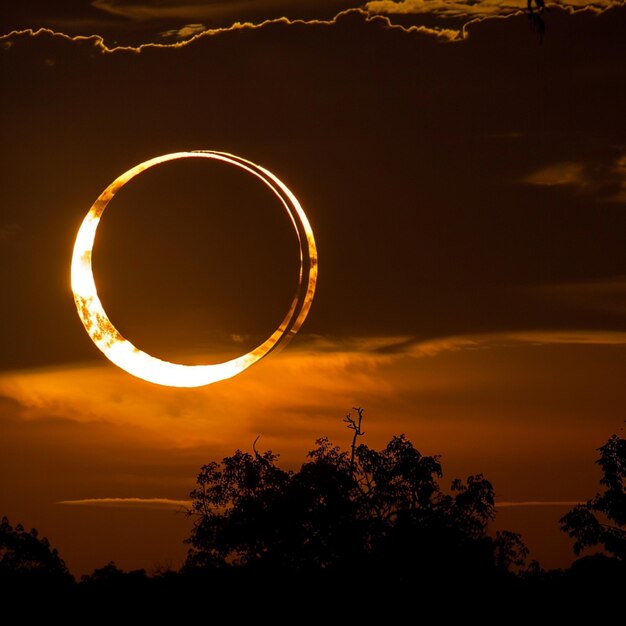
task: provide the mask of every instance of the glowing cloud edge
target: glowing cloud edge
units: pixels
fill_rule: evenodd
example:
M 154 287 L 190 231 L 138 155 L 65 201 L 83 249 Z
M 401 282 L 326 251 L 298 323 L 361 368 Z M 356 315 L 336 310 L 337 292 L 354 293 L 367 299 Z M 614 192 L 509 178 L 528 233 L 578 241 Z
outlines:
M 165 386 L 190 388 L 208 385 L 237 375 L 277 348 L 285 346 L 296 334 L 309 312 L 315 291 L 318 273 L 317 248 L 310 223 L 298 200 L 285 184 L 263 167 L 238 156 L 222 152 L 204 150 L 177 152 L 155 157 L 132 168 L 120 176 L 103 191 L 88 212 L 77 233 L 71 263 L 71 286 L 79 316 L 90 338 L 109 360 L 128 373 L 146 381 Z M 257 177 L 278 197 L 288 214 L 296 232 L 300 249 L 300 269 L 297 289 L 288 311 L 278 328 L 261 344 L 248 353 L 222 363 L 202 365 L 184 365 L 161 360 L 142 351 L 121 335 L 110 321 L 98 296 L 92 269 L 92 253 L 96 232 L 102 214 L 113 197 L 125 184 L 149 168 L 166 162 L 187 158 L 207 158 L 233 165 Z

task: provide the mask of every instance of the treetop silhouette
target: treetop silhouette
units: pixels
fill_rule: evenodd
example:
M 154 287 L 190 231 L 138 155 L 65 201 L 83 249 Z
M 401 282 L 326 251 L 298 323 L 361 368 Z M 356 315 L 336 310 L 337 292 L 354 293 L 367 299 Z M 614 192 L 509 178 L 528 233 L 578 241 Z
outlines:
M 191 493 L 192 505 L 190 513 L 194 520 L 186 569 L 227 567 L 282 570 L 294 572 L 364 570 L 384 571 L 393 577 L 402 579 L 438 572 L 447 574 L 472 570 L 478 575 L 507 570 L 512 564 L 523 565 L 527 551 L 518 534 L 500 532 L 494 539 L 487 534 L 487 525 L 495 517 L 495 497 L 492 485 L 482 474 L 472 475 L 465 480 L 454 479 L 449 493 L 444 493 L 438 483 L 443 474 L 439 457 L 422 455 L 404 435 L 394 436 L 382 450 L 375 450 L 364 444 L 355 445 L 361 434 L 362 409 L 357 409 L 357 418 L 347 417 L 345 421 L 354 434 L 350 452 L 343 451 L 325 438 L 320 438 L 299 471 L 287 471 L 276 466 L 277 456 L 271 452 L 249 454 L 239 450 L 219 463 L 215 462 L 202 466 L 195 489 Z
M 584 504 L 578 505 L 561 518 L 561 529 L 575 539 L 574 550 L 578 556 L 587 547 L 602 546 L 605 551 L 626 562 L 626 439 L 613 434 L 606 443 L 598 449 L 600 456 L 596 463 L 601 467 L 603 475 L 599 483 L 605 487 L 604 493 L 598 493 Z
M 45 579 L 49 581 L 66 582 L 73 580 L 64 562 L 60 557 L 56 549 L 52 549 L 46 537 L 40 538 L 37 529 L 26 531 L 20 523 L 13 528 L 5 515 L 0 522 L 0 581 L 6 584 L 14 583 L 26 580 Z
M 247 598 L 236 611 L 247 610 L 256 617 L 258 602 L 273 598 L 273 609 L 291 607 L 285 598 L 309 603 L 333 596 L 354 617 L 356 612 L 370 619 L 372 608 L 405 610 L 405 604 L 397 599 L 418 596 L 427 604 L 443 592 L 464 613 L 473 606 L 484 617 L 485 601 L 501 600 L 506 607 L 521 607 L 534 598 L 543 609 L 548 597 L 561 613 L 564 603 L 581 594 L 619 594 L 626 583 L 626 493 L 626 440 L 614 435 L 599 449 L 603 491 L 562 518 L 562 527 L 575 541 L 575 552 L 599 545 L 606 553 L 579 558 L 569 569 L 544 571 L 536 561 L 525 567 L 528 551 L 517 533 L 502 530 L 490 536 L 487 529 L 496 512 L 493 485 L 481 474 L 453 480 L 448 491 L 439 485 L 443 475 L 440 457 L 422 455 L 404 435 L 394 436 L 380 451 L 358 443 L 362 430 L 363 411 L 359 408 L 344 420 L 353 434 L 349 450 L 344 450 L 321 437 L 298 471 L 287 471 L 277 466 L 278 456 L 269 451 L 259 452 L 254 441 L 252 454 L 238 451 L 220 461 L 201 466 L 188 515 L 194 519 L 186 562 L 178 572 L 168 568 L 148 576 L 144 570 L 125 572 L 111 562 L 75 583 L 58 554 L 36 531 L 11 526 L 6 516 L 0 523 L 0 585 L 14 601 L 51 591 L 55 599 L 83 600 L 86 606 L 118 599 L 118 607 L 134 600 L 143 612 L 147 606 L 159 607 L 166 596 L 176 605 L 205 611 L 206 602 L 198 602 L 210 589 L 213 599 L 235 595 Z M 510 570 L 520 568 L 516 576 Z

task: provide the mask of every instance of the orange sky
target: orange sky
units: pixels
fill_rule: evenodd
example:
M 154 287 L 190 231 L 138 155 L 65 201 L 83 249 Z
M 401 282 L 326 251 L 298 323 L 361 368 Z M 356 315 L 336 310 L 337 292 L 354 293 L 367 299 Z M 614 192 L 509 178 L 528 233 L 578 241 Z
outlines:
M 205 2 L 186 15 L 146 14 L 150 3 L 132 2 L 133 13 L 121 15 L 119 2 L 78 2 L 64 15 L 47 16 L 45 3 L 31 1 L 31 19 L 17 12 L 5 30 L 46 25 L 69 34 L 17 32 L 0 37 L 2 133 L 1 218 L 0 511 L 48 536 L 77 575 L 114 560 L 125 568 L 181 564 L 189 522 L 176 510 L 187 497 L 201 464 L 258 443 L 280 454 L 283 466 L 297 468 L 320 435 L 346 446 L 350 439 L 341 418 L 355 406 L 365 407 L 366 443 L 377 447 L 403 431 L 423 454 L 443 454 L 444 483 L 481 471 L 492 481 L 502 504 L 497 526 L 520 531 L 543 566 L 566 565 L 572 557 L 570 542 L 558 529 L 558 519 L 571 503 L 590 498 L 597 488 L 596 448 L 623 426 L 626 391 L 626 140 L 625 9 L 548 12 L 544 44 L 539 44 L 526 15 L 480 19 L 459 32 L 476 11 L 458 2 L 448 15 L 437 2 L 427 14 L 402 2 L 403 12 L 385 17 L 355 9 L 332 19 L 351 2 L 302 3 L 301 12 L 285 13 L 284 2 L 258 2 L 258 17 L 291 17 L 261 26 L 228 28 L 229 13 L 216 17 Z M 76 315 L 68 280 L 73 237 L 89 206 L 114 177 L 152 156 L 188 149 L 224 150 L 252 160 L 274 171 L 296 193 L 311 220 L 320 253 L 319 287 L 307 322 L 292 344 L 233 379 L 200 389 L 171 389 L 139 381 L 108 363 L 93 346 Z M 123 334 L 150 354 L 186 362 L 210 362 L 246 351 L 275 328 L 292 296 L 298 253 L 289 222 L 263 189 L 226 167 L 184 163 L 143 174 L 115 197 L 102 221 L 94 253 L 95 276 L 104 307 Z M 180 46 L 181 30 L 194 34 L 192 15 L 214 30 Z M 129 45 L 156 41 L 159 46 L 110 51 L 116 40 Z M 497 14 L 511 13 L 509 5 L 493 2 Z M 75 37 L 98 32 L 103 40 Z
M 326 435 L 346 446 L 349 438 L 341 419 L 355 404 L 366 408 L 366 443 L 380 447 L 395 433 L 405 432 L 424 454 L 443 454 L 444 484 L 469 473 L 484 472 L 492 481 L 501 502 L 568 502 L 584 500 L 596 490 L 595 449 L 620 426 L 620 412 L 626 398 L 623 382 L 626 334 L 609 337 L 599 334 L 569 338 L 482 336 L 423 346 L 388 354 L 379 352 L 381 340 L 357 341 L 345 346 L 303 340 L 230 381 L 195 390 L 163 388 L 132 378 L 108 363 L 7 373 L 0 378 L 0 392 L 6 399 L 3 412 L 3 495 L 11 504 L 14 517 L 41 526 L 40 518 L 71 566 L 82 571 L 96 566 L 106 556 L 127 567 L 151 566 L 157 561 L 179 562 L 185 550 L 180 543 L 187 533 L 187 521 L 176 511 L 178 503 L 99 502 L 111 508 L 58 504 L 68 500 L 123 498 L 162 498 L 185 501 L 200 464 L 241 448 L 249 450 L 255 437 L 261 434 L 260 447 L 279 451 L 282 465 L 297 468 L 318 436 Z M 503 510 L 497 523 L 529 535 L 534 556 L 550 566 L 566 563 L 571 554 L 568 540 L 559 536 L 557 522 L 565 507 L 536 505 Z M 104 537 L 101 548 L 84 552 L 83 540 L 75 542 L 78 525 L 82 534 Z M 133 518 L 153 529 L 137 543 L 138 527 L 127 525 Z M 154 545 L 163 528 L 169 540 Z

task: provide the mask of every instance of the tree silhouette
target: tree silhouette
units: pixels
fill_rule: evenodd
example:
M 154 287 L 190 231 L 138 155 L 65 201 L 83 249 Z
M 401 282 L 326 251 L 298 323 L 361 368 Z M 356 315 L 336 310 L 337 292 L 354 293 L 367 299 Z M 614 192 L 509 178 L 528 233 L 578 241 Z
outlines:
M 605 487 L 604 493 L 598 493 L 584 504 L 578 505 L 561 518 L 561 529 L 569 534 L 571 538 L 575 539 L 574 550 L 577 555 L 587 547 L 602 546 L 606 552 L 621 560 L 626 560 L 626 439 L 613 435 L 605 444 L 598 449 L 600 456 L 596 463 L 601 467 L 603 475 L 599 483 Z
M 527 551 L 516 533 L 501 533 L 494 539 L 487 535 L 487 525 L 495 516 L 494 493 L 491 483 L 480 474 L 469 476 L 466 481 L 453 480 L 450 493 L 442 492 L 438 481 L 443 476 L 439 457 L 422 455 L 404 435 L 393 437 L 386 447 L 377 451 L 363 444 L 355 446 L 356 436 L 360 434 L 362 413 L 359 408 L 357 420 L 345 420 L 355 433 L 350 452 L 343 451 L 325 438 L 320 438 L 298 472 L 281 470 L 276 464 L 277 456 L 270 452 L 250 454 L 240 451 L 218 463 L 209 463 L 201 468 L 196 487 L 191 493 L 192 504 L 190 515 L 195 518 L 185 570 L 231 567 L 255 570 L 264 569 L 306 573 L 317 572 L 379 572 L 400 581 L 437 575 L 486 575 L 507 571 L 510 566 L 523 564 Z
M 379 609 L 388 621 L 406 617 L 407 605 L 441 609 L 448 618 L 455 609 L 462 619 L 486 617 L 485 607 L 526 608 L 532 613 L 549 602 L 560 610 L 577 595 L 618 597 L 626 581 L 626 440 L 614 435 L 599 449 L 604 491 L 561 518 L 562 528 L 576 540 L 575 551 L 600 544 L 613 558 L 600 554 L 576 560 L 569 569 L 544 571 L 536 561 L 525 567 L 528 551 L 519 534 L 504 530 L 489 536 L 488 526 L 496 514 L 493 485 L 481 474 L 453 480 L 448 490 L 441 489 L 442 468 L 439 456 L 423 456 L 404 435 L 394 436 L 381 451 L 357 443 L 362 431 L 363 409 L 356 409 L 356 417 L 343 420 L 352 432 L 352 443 L 346 451 L 321 437 L 298 471 L 285 471 L 277 465 L 278 457 L 270 451 L 259 453 L 254 442 L 252 454 L 241 452 L 201 467 L 189 512 L 194 521 L 186 562 L 179 572 L 168 568 L 148 576 L 144 570 L 124 571 L 111 562 L 75 583 L 57 552 L 34 530 L 11 526 L 6 516 L 0 522 L 0 586 L 7 601 L 23 608 L 33 605 L 27 598 L 67 600 L 75 607 L 107 607 L 112 617 L 134 605 L 145 622 L 147 606 L 161 619 L 164 602 L 177 609 L 182 606 L 205 620 L 207 607 L 232 597 L 241 599 L 233 608 L 238 617 L 258 618 L 261 603 L 271 602 L 272 611 L 286 611 L 292 620 L 293 607 L 327 605 L 345 611 L 350 620 L 371 619 Z
M 16 583 L 25 581 L 36 582 L 44 579 L 48 582 L 68 583 L 73 580 L 64 562 L 59 556 L 57 550 L 51 548 L 47 538 L 40 538 L 36 529 L 26 531 L 20 523 L 16 527 L 11 526 L 7 517 L 3 517 L 0 523 L 0 580 L 4 584 Z

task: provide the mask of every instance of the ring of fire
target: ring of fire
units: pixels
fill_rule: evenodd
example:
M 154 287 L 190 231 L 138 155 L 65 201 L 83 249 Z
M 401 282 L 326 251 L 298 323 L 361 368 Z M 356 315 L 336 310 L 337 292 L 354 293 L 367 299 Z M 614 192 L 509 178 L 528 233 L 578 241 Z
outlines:
M 162 155 L 139 164 L 120 176 L 104 190 L 89 210 L 78 231 L 73 252 L 71 268 L 71 285 L 79 316 L 87 332 L 95 344 L 111 362 L 127 372 L 144 380 L 161 385 L 177 387 L 199 387 L 230 378 L 240 373 L 280 346 L 284 346 L 297 332 L 306 318 L 312 302 L 317 280 L 317 251 L 311 226 L 298 200 L 283 182 L 263 167 L 235 155 L 213 151 L 188 151 Z M 203 158 L 217 160 L 237 167 L 257 177 L 276 195 L 288 214 L 297 236 L 300 248 L 300 269 L 297 289 L 288 311 L 278 328 L 260 345 L 246 354 L 221 363 L 202 365 L 184 365 L 161 360 L 142 351 L 121 335 L 109 319 L 99 299 L 92 271 L 92 253 L 97 228 L 103 212 L 116 193 L 133 178 L 151 167 L 170 161 L 188 158 Z

